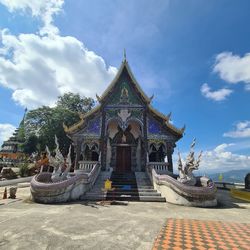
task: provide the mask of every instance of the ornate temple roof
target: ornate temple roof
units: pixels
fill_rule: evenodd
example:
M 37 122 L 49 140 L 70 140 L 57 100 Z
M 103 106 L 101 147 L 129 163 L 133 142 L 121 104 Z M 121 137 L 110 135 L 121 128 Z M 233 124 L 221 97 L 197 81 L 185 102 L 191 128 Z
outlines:
M 107 89 L 104 92 L 100 98 L 99 101 L 100 102 L 104 101 L 105 98 L 111 93 L 115 86 L 119 78 L 124 70 L 126 69 L 129 75 L 132 80 L 132 82 L 137 90 L 140 94 L 145 102 L 149 104 L 151 101 L 151 100 L 144 92 L 141 88 L 134 76 L 132 72 L 126 59 L 124 59 L 115 77 L 109 85 Z
M 180 137 L 182 137 L 183 134 L 185 129 L 185 125 L 182 129 L 177 128 L 169 122 L 171 114 L 171 112 L 169 115 L 165 115 L 153 108 L 151 104 L 150 104 L 153 98 L 153 95 L 152 97 L 148 97 L 142 89 L 137 81 L 134 76 L 126 59 L 125 57 L 115 77 L 104 92 L 100 97 L 98 95 L 96 96 L 99 103 L 97 106 L 90 111 L 85 114 L 81 114 L 80 117 L 80 121 L 72 126 L 68 127 L 64 125 L 64 129 L 66 133 L 71 134 L 78 131 L 84 124 L 86 118 L 87 118 L 96 113 L 100 111 L 102 106 L 105 102 L 108 97 L 113 94 L 113 90 L 114 90 L 119 79 L 124 71 L 126 70 L 128 74 L 131 79 L 131 83 L 136 91 L 140 96 L 142 100 L 146 105 L 147 106 L 150 113 L 151 113 L 157 118 L 164 122 L 168 129 L 172 131 Z

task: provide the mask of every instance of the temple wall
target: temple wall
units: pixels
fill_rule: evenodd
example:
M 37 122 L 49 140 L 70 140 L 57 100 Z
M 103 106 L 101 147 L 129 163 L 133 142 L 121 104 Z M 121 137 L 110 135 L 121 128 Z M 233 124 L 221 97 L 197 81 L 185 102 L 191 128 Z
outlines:
M 108 133 L 109 137 L 113 139 L 115 135 L 118 131 L 117 126 L 117 122 L 115 121 L 113 121 L 109 123 L 108 128 Z
M 129 122 L 130 127 L 131 125 L 131 132 L 133 135 L 135 139 L 137 139 L 141 133 L 140 128 L 138 125 L 139 124 L 133 121 L 131 121 L 132 122 Z
M 111 153 L 112 148 L 111 150 L 110 140 L 108 139 L 107 143 L 107 147 L 106 162 L 106 169 L 109 169 L 111 165 L 111 157 L 112 151 Z

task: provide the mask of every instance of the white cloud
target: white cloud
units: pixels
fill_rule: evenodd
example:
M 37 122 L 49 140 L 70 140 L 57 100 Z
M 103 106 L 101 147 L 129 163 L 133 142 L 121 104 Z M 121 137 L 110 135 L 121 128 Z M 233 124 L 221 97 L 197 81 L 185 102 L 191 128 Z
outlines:
M 6 140 L 11 136 L 15 129 L 15 128 L 16 127 L 11 124 L 5 123 L 7 124 L 0 124 L 0 148 L 4 140 Z
M 245 145 L 241 148 L 242 145 L 233 143 L 224 143 L 217 146 L 211 150 L 204 150 L 202 156 L 200 165 L 199 170 L 194 172 L 195 175 L 200 175 L 219 172 L 226 172 L 231 170 L 244 169 L 250 170 L 250 155 L 241 154 L 233 153 L 233 151 L 240 149 L 244 149 L 249 148 L 249 144 Z M 173 156 L 173 161 L 175 162 L 174 167 L 175 172 L 178 173 L 177 167 L 178 163 L 178 156 L 176 151 Z M 184 162 L 189 152 L 180 153 Z M 195 158 L 198 157 L 199 151 L 198 148 L 195 153 Z
M 202 159 L 200 169 L 202 171 L 210 172 L 221 171 L 227 171 L 235 169 L 250 169 L 250 156 L 248 155 L 244 155 L 232 153 L 229 149 L 232 146 L 234 146 L 234 144 L 222 144 L 217 146 L 217 147 L 210 151 L 204 151 Z
M 207 83 L 204 83 L 201 87 L 201 91 L 202 95 L 209 99 L 211 99 L 215 101 L 221 101 L 226 99 L 233 91 L 229 89 L 225 88 L 220 89 L 216 91 L 211 91 L 211 89 Z
M 246 84 L 245 87 L 245 89 L 246 91 L 250 91 L 250 84 Z
M 216 60 L 213 71 L 219 74 L 221 78 L 229 83 L 235 84 L 241 82 L 245 82 L 243 83 L 249 84 L 250 82 L 250 53 L 245 54 L 243 57 L 237 56 L 239 55 L 234 55 L 230 52 L 224 52 L 217 55 Z M 247 88 L 248 89 L 250 88 L 248 84 Z
M 250 138 L 250 121 L 243 121 L 236 123 L 235 128 L 235 130 L 234 131 L 230 131 L 223 134 L 223 136 L 227 137 L 236 138 Z
M 41 18 L 42 22 L 43 22 L 43 26 L 40 30 L 41 34 L 53 33 L 57 33 L 58 31 L 57 26 L 56 28 L 53 24 L 53 15 L 58 14 L 62 9 L 62 5 L 63 7 L 64 0 L 10 0 L 0 0 L 0 4 L 1 3 L 7 7 L 10 12 L 20 11 L 25 12 L 30 11 L 32 15 L 32 16 Z
M 113 78 L 118 70 L 115 67 L 107 66 L 103 58 L 88 50 L 80 41 L 73 37 L 69 36 L 63 37 L 57 34 L 49 35 L 21 34 L 17 36 L 11 34 L 6 30 L 2 30 L 2 47 L 0 53 L 0 84 L 8 88 L 13 90 L 13 99 L 21 105 L 30 109 L 35 108 L 41 105 L 53 105 L 58 96 L 69 91 L 83 95 L 94 97 L 96 92 L 101 94 L 107 85 Z
M 10 1 L 4 0 L 0 0 L 0 3 L 4 4 L 10 12 L 19 11 L 25 12 L 30 11 L 32 15 L 41 19 L 44 22 L 39 34 L 21 34 L 17 36 L 10 34 L 6 29 L 1 31 L 0 38 L 0 84 L 14 91 L 11 97 L 18 103 L 30 109 L 35 108 L 41 105 L 53 105 L 59 95 L 69 91 L 90 97 L 95 97 L 96 92 L 101 94 L 106 86 L 113 78 L 117 70 L 115 67 L 107 66 L 104 60 L 94 52 L 87 49 L 82 42 L 73 37 L 69 36 L 63 37 L 59 35 L 59 30 L 53 24 L 53 15 L 58 14 L 62 9 L 64 0 L 16 0 Z

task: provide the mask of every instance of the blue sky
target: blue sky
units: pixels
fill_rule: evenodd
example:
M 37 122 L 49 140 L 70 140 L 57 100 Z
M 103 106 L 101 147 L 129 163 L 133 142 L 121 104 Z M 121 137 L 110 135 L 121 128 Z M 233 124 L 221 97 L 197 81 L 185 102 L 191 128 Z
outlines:
M 223 0 L 217 1 L 183 1 L 179 0 L 165 1 L 120 1 L 96 0 L 88 1 L 38 0 L 22 1 L 14 0 L 10 3 L 4 0 L 0 0 L 0 30 L 2 34 L 0 42 L 0 140 L 4 139 L 13 128 L 19 124 L 26 106 L 30 109 L 42 105 L 53 105 L 57 96 L 67 91 L 79 92 L 83 95 L 94 97 L 96 92 L 100 95 L 114 76 L 122 61 L 123 49 L 126 48 L 128 61 L 137 80 L 148 95 L 155 95 L 153 106 L 167 115 L 171 110 L 173 123 L 178 127 L 186 126 L 185 136 L 177 145 L 181 152 L 187 152 L 193 138 L 197 137 L 197 150 L 204 150 L 203 167 L 204 171 L 223 169 L 227 170 L 241 168 L 250 169 L 250 55 L 250 41 L 250 2 L 246 0 L 236 1 Z

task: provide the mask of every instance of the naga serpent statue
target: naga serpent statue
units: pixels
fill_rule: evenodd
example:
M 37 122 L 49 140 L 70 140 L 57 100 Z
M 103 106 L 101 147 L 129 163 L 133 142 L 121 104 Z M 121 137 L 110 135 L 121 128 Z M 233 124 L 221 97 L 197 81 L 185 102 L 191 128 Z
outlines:
M 100 170 L 100 164 L 98 163 L 95 164 L 92 169 L 80 172 L 69 173 L 72 164 L 71 157 L 71 145 L 66 158 L 65 159 L 59 149 L 59 145 L 56 135 L 55 137 L 55 143 L 56 145 L 55 154 L 53 157 L 48 147 L 46 146 L 48 161 L 49 165 L 54 168 L 53 173 L 49 172 L 41 172 L 34 176 L 31 182 L 30 188 L 32 200 L 36 202 L 47 203 L 53 203 L 64 202 L 82 199 L 87 191 L 92 188 L 99 174 Z
M 194 186 L 195 185 L 197 180 L 193 174 L 194 169 L 195 170 L 198 170 L 202 155 L 202 150 L 200 153 L 197 159 L 198 160 L 195 160 L 194 153 L 194 148 L 196 141 L 194 138 L 190 148 L 190 152 L 187 157 L 184 166 L 181 157 L 180 152 L 178 152 L 179 159 L 178 160 L 178 165 L 179 177 L 177 178 L 181 183 Z
M 169 202 L 175 204 L 187 206 L 206 207 L 213 207 L 217 205 L 217 201 L 216 194 L 217 190 L 214 182 L 210 178 L 203 176 L 194 176 L 193 171 L 198 169 L 201 160 L 202 154 L 202 150 L 198 156 L 195 160 L 194 151 L 194 147 L 196 142 L 195 138 L 191 145 L 189 154 L 186 159 L 185 163 L 183 163 L 180 153 L 178 153 L 179 158 L 178 161 L 178 169 L 179 175 L 177 176 L 169 173 L 169 172 L 164 173 L 158 172 L 154 168 L 150 166 L 147 168 L 147 172 L 155 189 L 160 192 L 165 199 Z
M 50 152 L 49 148 L 46 145 L 46 151 L 48 155 L 49 163 L 50 165 L 54 167 L 54 170 L 51 177 L 52 182 L 56 182 L 61 181 L 67 179 L 68 172 L 70 171 L 71 165 L 72 164 L 71 159 L 71 145 L 70 145 L 68 153 L 66 160 L 64 158 L 59 149 L 59 145 L 57 137 L 55 135 L 55 141 L 56 147 L 55 152 L 55 156 L 53 157 Z M 65 165 L 66 167 L 66 169 L 64 171 L 62 170 Z

